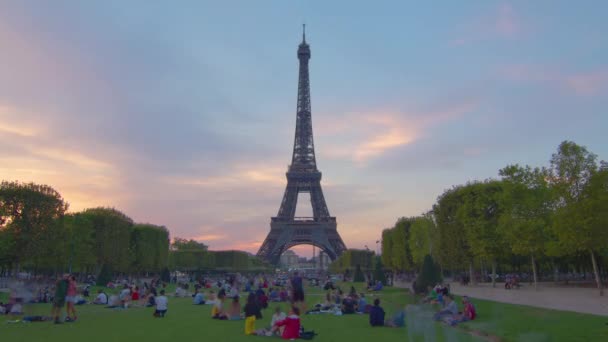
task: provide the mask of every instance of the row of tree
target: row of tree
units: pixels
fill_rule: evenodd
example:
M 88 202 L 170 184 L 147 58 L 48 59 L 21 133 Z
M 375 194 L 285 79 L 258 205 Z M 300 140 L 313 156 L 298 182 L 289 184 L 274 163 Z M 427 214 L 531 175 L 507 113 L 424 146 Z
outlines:
M 209 251 L 205 244 L 192 240 L 188 240 L 176 238 L 171 245 L 169 253 L 169 269 L 191 274 L 196 273 L 211 272 L 261 272 L 272 271 L 273 267 L 260 259 L 248 253 L 241 251 L 230 250 L 226 251 Z
M 597 156 L 583 147 L 569 141 L 563 141 L 552 156 L 549 167 L 537 167 L 510 165 L 499 171 L 499 178 L 473 182 L 452 187 L 439 196 L 431 211 L 421 216 L 399 219 L 394 227 L 383 231 L 382 238 L 382 260 L 386 266 L 398 271 L 420 269 L 426 255 L 431 255 L 443 269 L 455 271 L 468 270 L 471 281 L 475 279 L 474 268 L 483 263 L 491 267 L 494 283 L 497 265 L 501 264 L 506 268 L 516 260 L 528 258 L 533 279 L 536 286 L 539 261 L 554 265 L 554 272 L 560 264 L 580 263 L 582 257 L 586 256 L 598 287 L 602 294 L 601 270 L 608 260 L 608 164 L 597 161 Z
M 0 274 L 9 271 L 42 273 L 75 272 L 98 275 L 102 269 L 107 276 L 118 273 L 127 274 L 159 273 L 166 268 L 187 272 L 216 270 L 229 271 L 255 271 L 268 270 L 270 266 L 245 252 L 235 251 L 208 251 L 207 246 L 197 241 L 176 238 L 170 246 L 169 231 L 164 226 L 136 223 L 124 213 L 112 208 L 94 208 L 75 213 L 67 213 L 68 205 L 59 193 L 49 186 L 30 183 L 2 182 L 0 186 Z
M 110 208 L 94 208 L 75 213 L 66 213 L 68 205 L 57 191 L 48 186 L 15 182 L 1 182 L 0 187 L 0 267 L 4 270 L 22 270 L 45 273 L 51 273 L 69 271 L 87 273 L 98 273 L 104 265 L 113 272 L 126 273 L 137 273 L 158 272 L 168 264 L 169 232 L 165 227 L 151 224 L 139 224 L 120 211 Z

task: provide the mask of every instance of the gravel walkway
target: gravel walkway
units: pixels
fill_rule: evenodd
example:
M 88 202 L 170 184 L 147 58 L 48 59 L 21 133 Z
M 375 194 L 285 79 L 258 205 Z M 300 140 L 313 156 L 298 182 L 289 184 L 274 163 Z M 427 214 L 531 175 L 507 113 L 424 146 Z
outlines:
M 605 291 L 605 296 L 599 296 L 598 289 L 584 288 L 559 287 L 549 283 L 541 283 L 537 292 L 534 287 L 527 284 L 516 290 L 504 290 L 504 283 L 497 283 L 495 289 L 488 283 L 479 284 L 474 286 L 462 286 L 456 283 L 450 283 L 451 292 L 457 295 L 467 295 L 474 298 L 483 299 L 506 303 L 526 305 L 543 308 L 577 312 L 604 316 L 608 316 L 608 291 Z M 411 283 L 401 283 L 395 285 L 400 287 L 411 288 Z

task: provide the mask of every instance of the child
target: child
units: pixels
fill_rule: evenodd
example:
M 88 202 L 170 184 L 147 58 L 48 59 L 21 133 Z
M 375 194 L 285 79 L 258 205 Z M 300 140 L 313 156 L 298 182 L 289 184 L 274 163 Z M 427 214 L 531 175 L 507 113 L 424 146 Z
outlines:
M 156 305 L 156 309 L 154 315 L 154 317 L 159 317 L 164 318 L 168 308 L 168 300 L 166 296 L 165 297 L 165 292 L 166 291 L 162 290 L 160 292 L 160 296 L 159 296 L 155 298 Z
M 301 325 L 300 321 L 299 314 L 300 313 L 298 308 L 294 306 L 291 309 L 288 316 L 284 319 L 275 323 L 273 329 L 277 330 L 284 327 L 281 337 L 288 340 L 292 339 L 296 339 L 300 337 L 300 331 Z
M 245 318 L 245 335 L 251 335 L 255 334 L 255 323 L 256 319 L 261 319 L 262 315 L 259 307 L 257 303 L 255 294 L 250 293 L 247 300 L 247 303 L 244 308 Z

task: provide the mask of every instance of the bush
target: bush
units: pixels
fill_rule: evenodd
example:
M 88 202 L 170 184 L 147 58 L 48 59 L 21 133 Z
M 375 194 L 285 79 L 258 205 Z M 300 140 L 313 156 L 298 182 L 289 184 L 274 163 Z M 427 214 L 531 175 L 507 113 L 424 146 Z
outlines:
M 415 281 L 414 290 L 418 293 L 426 293 L 429 286 L 433 287 L 438 283 L 442 283 L 442 278 L 440 269 L 434 261 L 430 255 L 426 255 L 424 259 L 421 271 Z
M 161 271 L 161 275 L 160 277 L 163 282 L 168 283 L 171 281 L 171 277 L 169 269 L 166 267 Z
M 105 286 L 111 281 L 113 276 L 112 272 L 107 264 L 104 264 L 101 269 L 99 275 L 97 276 L 96 283 L 99 286 Z
M 363 273 L 359 264 L 357 264 L 354 276 L 353 282 L 365 282 L 365 278 Z
M 382 261 L 380 257 L 377 257 L 375 266 L 374 271 L 374 277 L 375 281 L 380 281 L 383 285 L 387 285 L 387 281 L 386 276 L 384 272 Z

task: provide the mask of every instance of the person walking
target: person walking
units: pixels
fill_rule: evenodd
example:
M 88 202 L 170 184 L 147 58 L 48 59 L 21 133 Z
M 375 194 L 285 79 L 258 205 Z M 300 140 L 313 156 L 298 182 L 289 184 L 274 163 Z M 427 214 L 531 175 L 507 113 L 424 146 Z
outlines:
M 76 302 L 78 293 L 77 288 L 77 284 L 75 276 L 71 274 L 67 281 L 67 290 L 65 299 L 66 305 L 66 315 L 67 313 L 66 321 L 76 321 L 77 317 L 75 307 Z
M 67 276 L 63 275 L 65 276 L 59 278 L 56 283 L 55 288 L 55 293 L 53 299 L 53 303 L 51 312 L 51 316 L 53 317 L 55 324 L 61 324 L 60 317 L 62 309 L 65 304 L 68 286 Z

